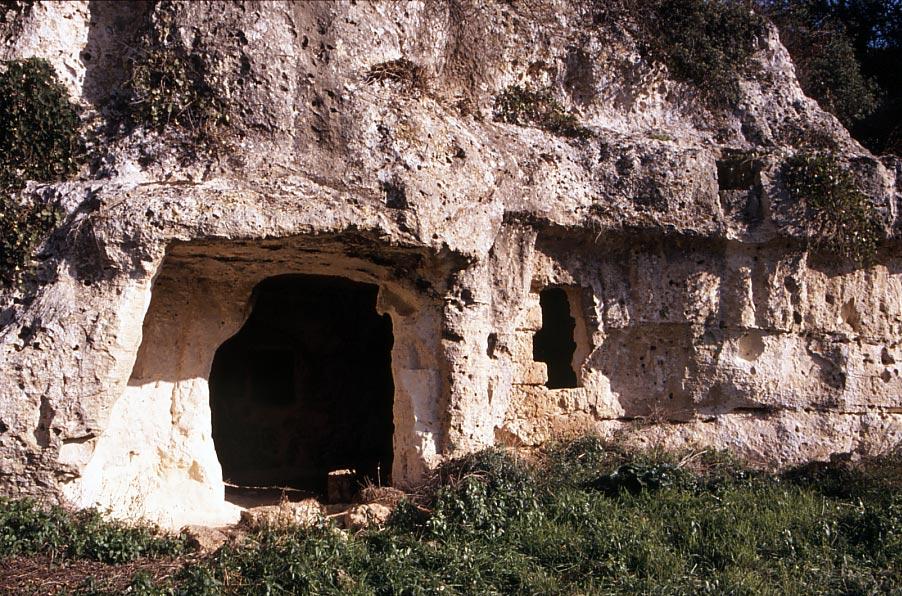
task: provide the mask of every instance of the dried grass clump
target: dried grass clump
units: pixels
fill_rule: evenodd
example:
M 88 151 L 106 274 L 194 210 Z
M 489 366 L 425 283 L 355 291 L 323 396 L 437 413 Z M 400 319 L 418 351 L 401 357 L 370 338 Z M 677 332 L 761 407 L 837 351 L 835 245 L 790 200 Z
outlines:
M 369 83 L 381 82 L 394 83 L 399 85 L 408 92 L 425 92 L 427 88 L 427 80 L 424 68 L 405 58 L 379 63 L 371 67 L 367 73 L 365 80 Z

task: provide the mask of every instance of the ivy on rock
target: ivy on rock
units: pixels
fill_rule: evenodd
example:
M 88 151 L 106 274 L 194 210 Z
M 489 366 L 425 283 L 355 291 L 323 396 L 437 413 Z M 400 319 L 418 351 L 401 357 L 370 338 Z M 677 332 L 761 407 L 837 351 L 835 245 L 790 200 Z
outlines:
M 57 78 L 52 66 L 45 60 L 36 57 L 23 60 L 7 61 L 0 66 L 0 120 L 4 125 L 0 130 L 0 282 L 8 285 L 16 282 L 27 265 L 33 251 L 59 221 L 59 213 L 52 205 L 20 199 L 19 194 L 27 181 L 52 182 L 67 178 L 76 172 L 83 151 L 79 132 L 80 120 L 76 106 L 69 99 L 67 91 Z

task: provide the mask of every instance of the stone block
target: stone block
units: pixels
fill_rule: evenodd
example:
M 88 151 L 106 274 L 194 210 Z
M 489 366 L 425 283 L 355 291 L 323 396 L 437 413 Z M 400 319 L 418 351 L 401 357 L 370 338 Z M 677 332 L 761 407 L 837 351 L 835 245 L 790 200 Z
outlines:
M 531 361 L 517 364 L 514 368 L 512 381 L 514 384 L 529 385 L 545 385 L 548 380 L 547 363 Z
M 345 528 L 352 530 L 357 530 L 371 527 L 384 525 L 392 513 L 392 508 L 388 506 L 378 503 L 365 504 L 357 505 L 348 509 L 345 515 Z
M 355 470 L 348 469 L 330 471 L 327 478 L 327 486 L 326 495 L 328 504 L 341 503 L 347 503 L 352 501 L 356 490 L 357 474 Z

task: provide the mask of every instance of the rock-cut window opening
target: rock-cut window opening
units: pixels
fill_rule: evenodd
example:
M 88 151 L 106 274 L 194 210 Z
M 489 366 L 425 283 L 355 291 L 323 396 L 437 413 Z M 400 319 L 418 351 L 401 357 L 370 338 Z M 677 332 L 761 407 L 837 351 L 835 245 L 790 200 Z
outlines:
M 571 313 L 570 301 L 566 291 L 562 288 L 553 287 L 540 290 L 540 303 L 542 315 L 542 328 L 535 333 L 533 340 L 533 356 L 535 361 L 546 363 L 548 374 L 547 387 L 551 389 L 570 388 L 578 387 L 578 379 L 573 367 L 573 358 L 577 347 L 574 337 L 576 322 Z
M 226 484 L 244 487 L 272 487 L 291 488 L 323 494 L 329 471 L 353 468 L 362 480 L 390 484 L 393 432 L 392 406 L 394 390 L 391 369 L 392 328 L 389 316 L 376 313 L 377 286 L 335 277 L 309 275 L 287 275 L 265 279 L 254 290 L 252 313 L 238 333 L 221 345 L 215 355 L 210 376 L 210 397 L 213 439 Z

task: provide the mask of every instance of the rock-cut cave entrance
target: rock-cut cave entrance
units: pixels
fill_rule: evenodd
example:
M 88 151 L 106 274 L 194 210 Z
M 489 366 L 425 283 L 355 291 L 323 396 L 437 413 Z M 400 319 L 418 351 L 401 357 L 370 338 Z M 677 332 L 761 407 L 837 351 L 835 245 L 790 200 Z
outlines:
M 328 472 L 340 469 L 355 469 L 360 478 L 389 484 L 392 465 L 393 418 L 392 413 L 394 389 L 391 368 L 392 329 L 390 317 L 376 313 L 377 286 L 335 277 L 312 275 L 284 275 L 265 279 L 254 289 L 252 314 L 238 333 L 221 345 L 215 355 L 209 380 L 213 439 L 226 483 L 244 487 L 284 487 L 323 494 Z

